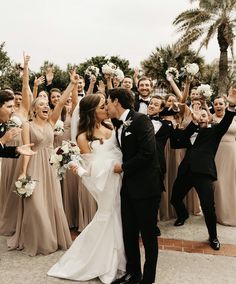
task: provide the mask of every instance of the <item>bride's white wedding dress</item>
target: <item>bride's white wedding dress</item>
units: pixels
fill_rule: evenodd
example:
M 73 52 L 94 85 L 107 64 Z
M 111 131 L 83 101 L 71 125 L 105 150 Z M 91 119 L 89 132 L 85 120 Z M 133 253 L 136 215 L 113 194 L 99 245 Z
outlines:
M 110 139 L 104 140 L 102 145 L 99 140 L 92 141 L 91 145 L 92 153 L 82 155 L 86 168 L 89 172 L 89 176 L 82 176 L 83 183 L 97 201 L 98 209 L 92 221 L 75 240 L 70 248 L 52 268 L 46 273 L 50 276 L 80 281 L 87 281 L 94 278 L 99 277 L 103 283 L 110 283 L 114 280 L 118 270 L 125 271 L 126 260 L 124 251 L 120 211 L 120 197 L 121 175 L 113 173 L 114 164 L 121 161 L 122 158 L 121 153 L 116 144 L 115 132 L 114 131 Z

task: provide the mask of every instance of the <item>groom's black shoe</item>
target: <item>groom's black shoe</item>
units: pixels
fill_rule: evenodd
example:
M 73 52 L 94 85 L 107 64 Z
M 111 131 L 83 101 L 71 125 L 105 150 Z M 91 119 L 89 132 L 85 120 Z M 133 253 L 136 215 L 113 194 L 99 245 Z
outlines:
M 186 220 L 186 218 L 187 220 L 189 216 L 184 216 L 186 217 L 178 217 L 174 224 L 174 226 L 180 226 L 184 225 L 184 224 Z
M 138 284 L 140 282 L 141 278 L 141 276 L 135 276 L 129 273 L 126 273 L 126 274 L 122 276 L 122 277 L 115 280 L 110 284 Z
M 212 239 L 210 238 L 209 237 L 210 246 L 215 250 L 219 250 L 220 248 L 220 243 L 218 239 L 217 238 L 217 237 Z

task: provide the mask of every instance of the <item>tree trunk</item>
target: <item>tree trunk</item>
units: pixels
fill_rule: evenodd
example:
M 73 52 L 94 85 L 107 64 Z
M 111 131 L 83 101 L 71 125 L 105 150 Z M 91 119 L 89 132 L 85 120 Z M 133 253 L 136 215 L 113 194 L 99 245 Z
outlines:
M 227 52 L 229 44 L 228 43 L 224 36 L 224 32 L 226 24 L 221 24 L 218 29 L 218 34 L 217 36 L 218 42 L 220 49 L 219 70 L 218 90 L 218 95 L 228 94 L 227 93 L 229 81 L 228 76 L 228 52 Z

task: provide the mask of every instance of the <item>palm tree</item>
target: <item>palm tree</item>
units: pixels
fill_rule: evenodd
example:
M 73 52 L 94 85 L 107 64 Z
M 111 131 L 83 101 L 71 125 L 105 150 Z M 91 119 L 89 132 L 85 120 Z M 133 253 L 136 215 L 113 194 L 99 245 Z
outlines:
M 198 64 L 200 69 L 199 77 L 203 70 L 204 62 L 203 58 L 197 55 L 195 51 L 189 49 L 185 50 L 181 53 L 177 54 L 172 45 L 168 45 L 163 47 L 156 47 L 156 50 L 145 60 L 140 63 L 145 74 L 145 75 L 155 80 L 155 88 L 162 88 L 166 89 L 170 91 L 170 85 L 166 78 L 166 73 L 165 75 L 166 70 L 170 67 L 175 67 L 180 71 L 182 67 L 183 67 L 188 63 L 193 63 L 193 62 Z M 183 78 L 179 77 L 179 82 L 176 82 L 181 89 L 182 82 Z
M 233 58 L 233 50 L 234 32 L 236 19 L 234 18 L 236 9 L 236 0 L 190 0 L 190 2 L 199 1 L 199 8 L 191 9 L 183 12 L 177 16 L 173 23 L 177 27 L 179 32 L 183 32 L 182 36 L 176 44 L 175 47 L 179 52 L 186 48 L 188 48 L 190 44 L 199 39 L 202 39 L 198 52 L 204 46 L 207 48 L 209 42 L 216 33 L 220 50 L 219 69 L 219 77 L 218 86 L 219 94 L 223 94 L 226 93 L 229 86 L 228 71 L 228 49 L 231 48 L 232 56 Z

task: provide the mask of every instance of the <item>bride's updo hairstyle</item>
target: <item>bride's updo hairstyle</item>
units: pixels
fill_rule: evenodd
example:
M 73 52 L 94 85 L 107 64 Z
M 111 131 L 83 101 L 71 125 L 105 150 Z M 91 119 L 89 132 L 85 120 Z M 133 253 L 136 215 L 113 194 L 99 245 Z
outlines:
M 93 94 L 91 95 L 85 96 L 80 102 L 80 107 L 79 116 L 80 116 L 78 128 L 78 132 L 77 136 L 85 132 L 87 140 L 90 141 L 97 140 L 97 139 L 94 135 L 94 130 L 96 126 L 96 115 L 95 111 L 99 104 L 101 99 L 101 95 L 97 94 Z M 112 129 L 112 127 L 104 122 L 101 122 L 101 124 L 110 129 Z

